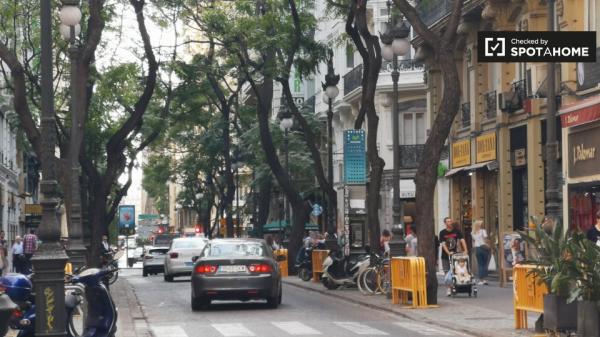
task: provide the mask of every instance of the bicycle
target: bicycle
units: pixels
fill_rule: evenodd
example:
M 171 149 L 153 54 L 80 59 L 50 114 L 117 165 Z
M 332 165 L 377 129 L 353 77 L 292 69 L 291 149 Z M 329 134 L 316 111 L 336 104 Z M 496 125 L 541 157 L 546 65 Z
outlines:
M 366 295 L 371 294 L 387 294 L 391 291 L 390 270 L 390 265 L 389 258 L 384 258 L 376 256 L 377 259 L 374 266 L 369 267 L 360 274 L 357 281 L 358 287 L 362 294 Z

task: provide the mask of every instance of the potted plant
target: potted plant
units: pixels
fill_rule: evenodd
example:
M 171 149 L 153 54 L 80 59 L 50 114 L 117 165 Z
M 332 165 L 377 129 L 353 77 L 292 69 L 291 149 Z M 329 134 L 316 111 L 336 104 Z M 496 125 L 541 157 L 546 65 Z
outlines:
M 521 233 L 522 238 L 530 245 L 530 253 L 528 257 L 528 263 L 538 266 L 532 272 L 538 277 L 540 282 L 545 284 L 549 292 L 544 298 L 544 306 L 543 325 L 545 329 L 556 331 L 574 331 L 577 326 L 577 304 L 568 302 L 575 283 L 572 273 L 575 265 L 575 261 L 569 251 L 572 239 L 564 233 L 562 223 L 558 220 L 553 224 L 547 221 L 541 222 L 537 217 L 531 217 L 532 222 L 537 224 L 533 236 L 530 235 L 531 231 Z
M 569 301 L 577 301 L 577 331 L 579 336 L 592 337 L 600 336 L 600 314 L 598 306 L 600 299 L 600 248 L 594 243 L 587 239 L 584 233 L 578 232 L 573 234 L 573 239 L 571 243 L 570 251 L 573 256 L 575 263 L 572 267 L 572 274 L 577 285 L 571 291 Z

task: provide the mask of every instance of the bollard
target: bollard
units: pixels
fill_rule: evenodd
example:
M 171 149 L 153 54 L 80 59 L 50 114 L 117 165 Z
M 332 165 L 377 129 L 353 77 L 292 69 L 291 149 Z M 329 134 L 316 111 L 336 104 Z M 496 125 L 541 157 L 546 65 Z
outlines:
M 282 278 L 283 277 L 287 277 L 288 275 L 288 250 L 286 249 L 278 249 L 274 251 L 274 254 L 276 258 L 280 268 Z
M 392 227 L 392 231 L 393 235 L 389 243 L 390 249 L 390 257 L 406 256 L 406 242 L 404 239 L 404 232 L 403 228 L 401 224 Z

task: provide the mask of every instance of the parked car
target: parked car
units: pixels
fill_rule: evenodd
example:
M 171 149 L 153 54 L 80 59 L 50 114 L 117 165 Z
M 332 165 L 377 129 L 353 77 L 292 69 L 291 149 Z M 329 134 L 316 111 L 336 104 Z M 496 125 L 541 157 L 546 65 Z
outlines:
M 195 258 L 195 263 L 191 282 L 192 288 L 191 307 L 194 312 L 210 305 L 212 300 L 228 300 L 235 299 L 243 301 L 254 299 L 266 299 L 269 306 L 276 309 L 282 300 L 281 273 L 277 262 L 274 257 L 272 250 L 263 239 L 216 239 L 209 242 L 201 255 Z
M 145 278 L 149 274 L 156 274 L 164 272 L 164 263 L 166 255 L 169 249 L 162 247 L 147 247 L 145 252 L 143 255 L 143 275 Z
M 201 253 L 208 240 L 201 238 L 194 237 L 192 238 L 177 238 L 173 239 L 169 249 L 165 258 L 164 271 L 164 280 L 168 282 L 173 281 L 173 277 L 191 275 L 194 263 L 192 257 L 197 256 Z

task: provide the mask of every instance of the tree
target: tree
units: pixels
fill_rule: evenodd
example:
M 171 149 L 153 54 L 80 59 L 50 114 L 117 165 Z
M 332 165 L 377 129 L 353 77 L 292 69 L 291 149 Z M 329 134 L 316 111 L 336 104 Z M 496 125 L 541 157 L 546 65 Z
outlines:
M 436 115 L 423 151 L 415 178 L 416 190 L 416 227 L 419 240 L 419 253 L 425 257 L 427 266 L 427 283 L 428 303 L 437 303 L 437 279 L 435 273 L 436 268 L 435 264 L 437 251 L 434 242 L 435 231 L 434 208 L 434 196 L 438 173 L 437 169 L 441 154 L 459 108 L 460 98 L 460 85 L 458 73 L 454 60 L 457 47 L 457 28 L 460 20 L 463 3 L 462 1 L 454 1 L 452 10 L 444 29 L 438 32 L 432 31 L 422 20 L 413 6 L 406 0 L 393 0 L 397 7 L 406 17 L 415 31 L 424 40 L 424 46 L 432 51 L 431 64 L 441 70 L 443 85 L 442 97 L 439 110 Z

